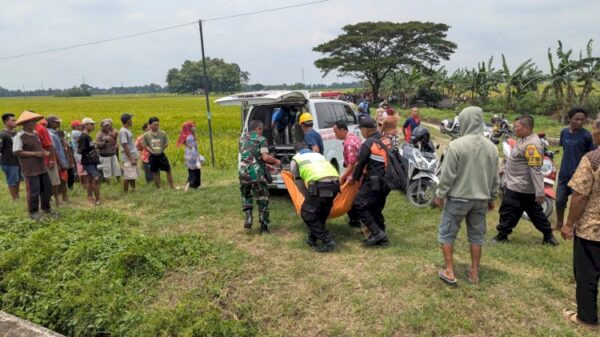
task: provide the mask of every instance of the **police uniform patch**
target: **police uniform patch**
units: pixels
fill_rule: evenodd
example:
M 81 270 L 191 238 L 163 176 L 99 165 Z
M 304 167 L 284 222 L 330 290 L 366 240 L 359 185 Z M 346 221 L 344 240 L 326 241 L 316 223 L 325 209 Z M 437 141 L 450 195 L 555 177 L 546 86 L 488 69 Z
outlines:
M 542 166 L 543 159 L 536 146 L 532 144 L 528 145 L 525 151 L 525 157 L 527 160 L 529 166 L 534 167 L 538 167 Z

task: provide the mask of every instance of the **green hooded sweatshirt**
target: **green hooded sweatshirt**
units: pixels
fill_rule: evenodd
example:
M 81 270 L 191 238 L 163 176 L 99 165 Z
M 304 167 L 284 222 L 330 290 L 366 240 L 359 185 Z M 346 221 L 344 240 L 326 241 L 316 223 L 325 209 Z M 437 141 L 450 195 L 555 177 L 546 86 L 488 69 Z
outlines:
M 444 199 L 448 197 L 471 200 L 492 200 L 496 198 L 499 185 L 499 160 L 497 147 L 488 139 L 483 136 L 483 110 L 478 107 L 467 107 L 459 114 L 458 118 L 461 131 L 461 137 L 453 141 L 449 145 L 443 161 L 440 180 L 436 194 L 440 198 Z

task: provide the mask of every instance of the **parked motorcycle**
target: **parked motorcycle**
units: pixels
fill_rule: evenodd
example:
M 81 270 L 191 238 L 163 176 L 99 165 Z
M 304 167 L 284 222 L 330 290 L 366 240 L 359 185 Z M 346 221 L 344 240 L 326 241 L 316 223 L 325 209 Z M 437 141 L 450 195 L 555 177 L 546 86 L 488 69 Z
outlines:
M 503 114 L 501 117 L 494 115 L 491 120 L 491 124 L 486 124 L 484 127 L 484 136 L 489 139 L 495 144 L 499 144 L 501 139 L 509 138 L 514 136 L 514 134 L 510 125 L 510 124 Z
M 452 140 L 456 139 L 461 136 L 460 135 L 460 127 L 458 119 L 458 115 L 453 119 L 445 119 L 441 121 L 440 126 L 440 131 L 442 134 L 446 134 L 450 136 Z
M 428 130 L 423 127 L 418 127 L 412 132 L 410 143 L 402 145 L 399 150 L 402 159 L 407 170 L 407 188 L 406 195 L 410 203 L 418 208 L 422 208 L 432 204 L 435 197 L 435 193 L 439 180 L 436 174 L 438 167 L 438 162 L 434 147 L 430 140 L 430 135 Z
M 544 176 L 544 188 L 545 196 L 544 201 L 541 206 L 546 216 L 550 217 L 553 212 L 554 202 L 556 195 L 554 190 L 557 174 L 556 175 L 557 169 L 553 160 L 555 153 L 549 149 L 549 143 L 545 136 L 545 133 L 537 133 L 544 147 L 543 159 L 541 171 Z M 517 144 L 516 140 L 512 138 L 508 138 L 502 143 L 502 147 L 505 158 L 509 157 L 511 152 Z M 503 189 L 505 186 L 505 178 L 503 174 L 501 177 L 501 185 Z M 522 217 L 527 220 L 530 220 L 526 212 L 523 212 Z

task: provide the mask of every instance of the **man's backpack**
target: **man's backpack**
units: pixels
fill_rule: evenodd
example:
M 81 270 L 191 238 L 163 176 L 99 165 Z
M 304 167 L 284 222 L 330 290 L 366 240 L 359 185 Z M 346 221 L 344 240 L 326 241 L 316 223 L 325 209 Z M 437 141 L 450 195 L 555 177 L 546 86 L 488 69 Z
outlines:
M 407 168 L 402 160 L 401 156 L 397 147 L 393 146 L 389 147 L 384 144 L 381 140 L 377 140 L 376 142 L 381 149 L 386 149 L 386 164 L 385 173 L 383 178 L 384 182 L 389 189 L 394 190 L 399 190 L 405 193 L 407 186 Z

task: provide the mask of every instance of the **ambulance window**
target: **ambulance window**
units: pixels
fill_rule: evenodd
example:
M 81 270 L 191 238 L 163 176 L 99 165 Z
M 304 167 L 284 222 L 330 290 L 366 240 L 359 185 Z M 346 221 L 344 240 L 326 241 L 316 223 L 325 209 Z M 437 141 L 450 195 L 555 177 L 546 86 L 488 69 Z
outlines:
M 356 115 L 348 105 L 344 105 L 345 113 L 346 113 L 347 123 L 348 125 L 352 125 L 357 124 Z
M 333 108 L 332 104 L 328 103 L 316 103 L 315 106 L 318 121 L 318 125 L 319 129 L 332 128 L 336 121 L 337 121 L 334 108 Z

